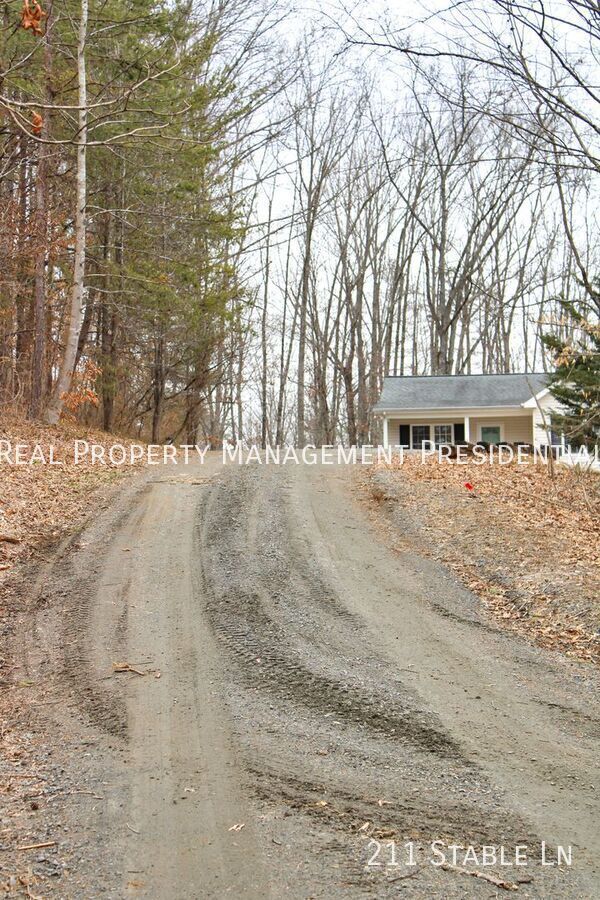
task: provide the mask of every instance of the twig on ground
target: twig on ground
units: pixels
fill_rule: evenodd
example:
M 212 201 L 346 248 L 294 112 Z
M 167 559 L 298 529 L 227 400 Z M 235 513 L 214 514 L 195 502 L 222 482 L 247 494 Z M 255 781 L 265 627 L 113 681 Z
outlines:
M 57 845 L 57 841 L 49 841 L 28 845 L 20 846 L 15 848 L 18 852 L 45 848 L 52 847 Z
M 514 891 L 518 890 L 518 885 L 511 882 L 506 881 L 495 876 L 475 869 L 470 869 L 453 865 L 449 863 L 442 863 L 441 868 L 447 871 L 452 871 L 461 874 L 485 880 L 496 886 L 505 890 Z
M 113 674 L 130 672 L 134 673 L 140 676 L 146 676 L 148 673 L 140 670 L 128 663 L 113 663 Z
M 387 878 L 387 883 L 394 883 L 414 877 L 420 872 L 422 867 L 415 867 L 411 872 L 407 873 L 388 879 Z

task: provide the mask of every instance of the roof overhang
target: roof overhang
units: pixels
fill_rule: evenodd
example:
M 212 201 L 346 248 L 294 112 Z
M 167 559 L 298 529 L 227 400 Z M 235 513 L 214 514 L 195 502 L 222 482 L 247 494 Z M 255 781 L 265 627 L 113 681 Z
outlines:
M 521 404 L 513 406 L 483 407 L 444 407 L 428 408 L 424 407 L 412 408 L 373 408 L 373 414 L 380 416 L 407 418 L 412 417 L 416 418 L 429 416 L 444 417 L 450 417 L 455 416 L 459 417 L 470 416 L 476 417 L 501 416 L 523 416 L 528 415 L 533 407 Z
M 541 391 L 523 403 L 522 406 L 527 409 L 532 408 L 536 408 L 539 401 L 550 393 L 550 389 L 546 387 Z

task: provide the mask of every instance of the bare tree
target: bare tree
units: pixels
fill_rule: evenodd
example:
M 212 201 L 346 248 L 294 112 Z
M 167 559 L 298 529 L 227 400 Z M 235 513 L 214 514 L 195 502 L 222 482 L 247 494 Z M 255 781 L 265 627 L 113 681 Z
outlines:
M 83 314 L 84 286 L 86 255 L 87 172 L 88 106 L 86 53 L 89 9 L 88 0 L 81 0 L 80 16 L 77 46 L 78 122 L 76 145 L 77 160 L 76 183 L 76 202 L 74 236 L 74 262 L 70 309 L 65 350 L 52 396 L 45 411 L 45 421 L 49 424 L 56 424 L 61 414 L 65 394 L 70 386 L 75 364 Z

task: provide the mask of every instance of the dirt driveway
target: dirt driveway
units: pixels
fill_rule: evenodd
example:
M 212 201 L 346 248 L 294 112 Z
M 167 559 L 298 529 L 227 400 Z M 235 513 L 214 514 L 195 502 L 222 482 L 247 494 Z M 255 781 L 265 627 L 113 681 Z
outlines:
M 220 466 L 214 458 L 206 466 L 165 471 L 128 486 L 41 578 L 36 614 L 22 641 L 37 727 L 53 753 L 52 798 L 42 792 L 30 825 L 32 843 L 50 837 L 57 845 L 26 858 L 41 878 L 38 894 L 61 897 L 145 897 L 168 900 L 212 898 L 494 897 L 516 888 L 519 897 L 588 898 L 600 895 L 599 761 L 600 705 L 594 669 L 535 649 L 500 629 L 447 570 L 414 554 L 394 555 L 373 532 L 357 498 L 351 469 L 334 467 Z M 504 865 L 484 865 L 482 845 L 504 849 Z M 572 849 L 572 866 L 555 866 L 557 845 Z M 515 866 L 515 844 L 528 846 L 518 852 L 527 864 Z M 115 662 L 138 670 L 114 672 Z M 465 866 L 489 878 L 468 876 Z

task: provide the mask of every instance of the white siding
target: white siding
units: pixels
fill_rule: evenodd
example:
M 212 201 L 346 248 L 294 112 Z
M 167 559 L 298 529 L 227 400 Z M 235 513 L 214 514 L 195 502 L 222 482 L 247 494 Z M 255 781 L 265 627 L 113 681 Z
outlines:
M 546 426 L 550 429 L 550 415 L 553 410 L 557 411 L 561 408 L 550 392 L 537 401 L 536 405 L 533 410 L 534 436 L 534 442 L 537 447 L 548 443 L 547 433 L 544 427 L 544 417 L 546 420 Z
M 501 440 L 510 443 L 533 443 L 533 435 L 532 416 L 515 416 L 513 417 L 505 416 L 490 418 L 471 418 L 471 441 L 474 442 L 481 439 L 481 426 L 501 425 Z

